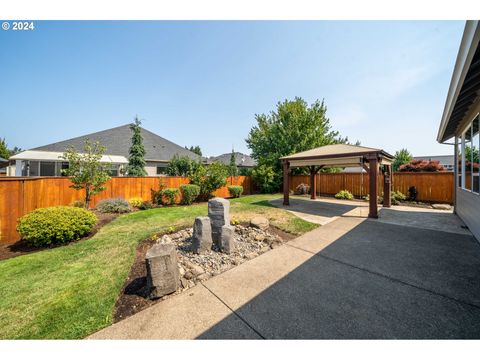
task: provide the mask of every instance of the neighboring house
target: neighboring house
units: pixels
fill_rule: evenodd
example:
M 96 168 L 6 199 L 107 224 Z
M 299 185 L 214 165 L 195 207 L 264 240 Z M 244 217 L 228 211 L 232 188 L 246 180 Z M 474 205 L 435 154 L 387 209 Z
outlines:
M 256 162 L 253 158 L 248 155 L 238 152 L 234 152 L 236 165 L 240 169 L 248 169 L 252 168 L 256 166 Z M 230 165 L 231 155 L 231 153 L 226 153 L 215 157 L 211 157 L 208 159 L 208 163 L 217 162 L 218 162 L 222 163 L 226 165 Z
M 438 163 L 444 167 L 446 171 L 454 171 L 454 155 L 441 155 L 437 156 L 416 156 L 412 159 L 417 160 L 438 161 L 440 162 Z
M 480 21 L 467 21 L 457 57 L 437 137 L 437 141 L 441 143 L 454 143 L 455 166 L 455 211 L 462 219 L 476 238 L 480 241 L 480 193 L 479 189 L 480 167 L 478 163 L 480 140 L 479 132 L 480 122 L 479 116 L 480 106 Z M 466 151 L 467 147 L 473 151 Z
M 68 163 L 60 158 L 65 150 L 70 146 L 76 147 L 77 151 L 82 151 L 86 139 L 99 142 L 106 147 L 106 152 L 100 161 L 111 164 L 110 172 L 111 176 L 121 176 L 128 163 L 129 150 L 131 145 L 132 131 L 129 124 L 43 146 L 18 153 L 10 158 L 9 176 L 61 176 L 61 170 L 68 167 Z M 174 155 L 186 156 L 192 159 L 201 159 L 198 155 L 141 127 L 141 133 L 146 153 L 145 158 L 147 175 L 152 176 L 164 174 L 168 164 Z

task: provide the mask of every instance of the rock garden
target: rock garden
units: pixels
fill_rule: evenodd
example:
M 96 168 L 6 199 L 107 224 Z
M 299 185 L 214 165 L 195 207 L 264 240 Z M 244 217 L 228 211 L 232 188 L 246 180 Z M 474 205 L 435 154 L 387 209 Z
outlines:
M 117 302 L 113 321 L 118 321 L 163 300 L 180 293 L 196 285 L 260 255 L 280 245 L 294 236 L 269 225 L 269 220 L 261 216 L 253 217 L 249 223 L 236 224 L 230 219 L 229 212 L 230 203 L 227 199 L 215 198 L 208 202 L 208 216 L 196 218 L 192 227 L 168 234 L 158 234 L 142 242 L 137 249 L 136 260 Z

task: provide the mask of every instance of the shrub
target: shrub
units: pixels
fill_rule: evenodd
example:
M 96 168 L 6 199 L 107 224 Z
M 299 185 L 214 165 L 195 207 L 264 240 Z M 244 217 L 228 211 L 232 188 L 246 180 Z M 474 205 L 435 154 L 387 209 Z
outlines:
M 228 186 L 228 190 L 231 197 L 235 198 L 239 198 L 242 195 L 243 191 L 243 187 L 238 185 L 231 185 L 233 186 Z
M 336 194 L 335 197 L 335 198 L 340 199 L 344 199 L 351 200 L 355 197 L 347 190 L 342 190 Z
M 310 192 L 310 185 L 304 184 L 302 183 L 297 186 L 295 191 L 294 194 L 296 195 L 300 195 L 309 194 Z
M 100 201 L 98 205 L 96 207 L 97 211 L 101 212 L 102 213 L 127 213 L 131 211 L 131 209 L 128 202 L 124 199 L 120 198 L 115 198 L 111 199 L 107 199 Z
M 85 202 L 82 200 L 78 200 L 74 201 L 71 205 L 71 206 L 79 208 L 85 208 Z
M 200 186 L 192 184 L 185 184 L 180 186 L 180 190 L 182 195 L 182 204 L 186 205 L 190 205 L 191 204 L 196 200 L 200 193 Z
M 138 207 L 139 210 L 148 210 L 154 208 L 154 204 L 153 206 L 152 202 L 148 201 L 143 201 Z
M 200 191 L 199 198 L 203 200 L 207 200 L 211 197 L 213 192 L 218 189 L 226 185 L 228 173 L 228 167 L 223 164 L 215 162 L 207 166 L 199 165 L 189 177 L 191 184 L 194 184 L 200 186 Z
M 441 165 L 440 165 L 439 161 L 433 160 L 430 161 L 426 160 L 413 160 L 408 163 L 404 164 L 399 167 L 398 171 L 403 172 L 434 172 L 443 171 L 446 169 Z
M 398 205 L 397 204 L 401 201 L 405 201 L 407 198 L 407 196 L 399 191 L 393 191 L 391 192 L 391 196 L 392 204 Z
M 276 174 L 273 168 L 269 166 L 263 165 L 255 167 L 252 171 L 252 179 L 254 183 L 257 187 L 262 193 L 273 193 L 279 190 L 279 183 L 276 178 Z
M 139 208 L 144 202 L 145 201 L 141 198 L 139 197 L 135 197 L 130 199 L 129 198 L 128 202 L 132 207 Z
M 167 188 L 160 190 L 158 193 L 157 200 L 157 204 L 170 205 L 171 205 L 175 204 L 175 200 L 177 195 L 180 191 L 176 188 Z
M 91 212 L 82 208 L 66 206 L 57 206 L 37 209 L 21 217 L 17 226 L 17 230 L 23 239 L 32 245 L 37 247 L 64 244 L 74 240 L 77 240 L 90 232 L 97 221 L 97 217 Z

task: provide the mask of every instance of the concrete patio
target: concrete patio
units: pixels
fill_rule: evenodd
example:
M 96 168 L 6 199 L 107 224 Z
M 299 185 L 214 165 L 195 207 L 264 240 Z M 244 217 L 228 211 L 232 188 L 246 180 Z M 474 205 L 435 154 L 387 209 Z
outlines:
M 379 220 L 366 219 L 361 204 L 356 207 L 354 202 L 336 201 L 327 202 L 298 199 L 306 202 L 292 202 L 291 208 L 303 217 L 320 216 L 327 220 L 323 226 L 218 276 L 182 294 L 175 296 L 91 336 L 95 339 L 225 339 L 229 338 L 268 339 L 425 339 L 480 338 L 480 245 L 452 212 L 408 208 L 381 209 Z

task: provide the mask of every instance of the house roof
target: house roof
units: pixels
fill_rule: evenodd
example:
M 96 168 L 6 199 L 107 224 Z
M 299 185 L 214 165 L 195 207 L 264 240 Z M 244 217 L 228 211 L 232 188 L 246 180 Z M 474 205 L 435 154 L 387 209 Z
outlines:
M 34 150 L 27 150 L 10 157 L 10 159 L 15 160 L 26 160 L 49 161 L 61 161 L 62 159 L 63 152 L 44 151 Z M 117 155 L 103 155 L 99 162 L 117 164 L 124 164 L 128 163 L 128 159 L 126 157 Z
M 248 155 L 238 152 L 234 152 L 236 165 L 242 167 L 252 167 L 256 166 L 256 162 L 253 158 Z M 209 163 L 214 162 L 219 162 L 228 165 L 230 164 L 231 154 L 232 153 L 227 153 L 214 157 L 210 157 L 208 160 Z
M 30 150 L 64 153 L 67 147 L 71 146 L 75 147 L 78 151 L 82 150 L 86 139 L 93 141 L 99 141 L 102 145 L 106 147 L 106 154 L 111 155 L 122 156 L 127 159 L 129 155 L 129 149 L 131 145 L 132 131 L 130 128 L 131 124 L 121 126 L 89 134 L 58 142 L 38 147 Z M 170 161 L 173 156 L 177 154 L 180 156 L 186 156 L 192 159 L 199 159 L 198 155 L 178 145 L 141 127 L 141 134 L 143 138 L 143 143 L 146 151 L 145 160 L 150 161 Z
M 443 165 L 454 165 L 454 155 L 436 155 L 434 156 L 414 156 L 413 158 L 416 160 L 429 160 L 438 161 Z
M 10 160 L 5 159 L 0 157 L 0 162 L 7 162 Z
M 438 142 L 444 142 L 454 136 L 468 113 L 471 107 L 477 100 L 480 94 L 480 49 L 479 45 L 480 39 L 480 21 L 477 20 L 473 21 L 467 21 L 464 31 L 452 76 L 442 117 L 438 132 L 437 139 Z

